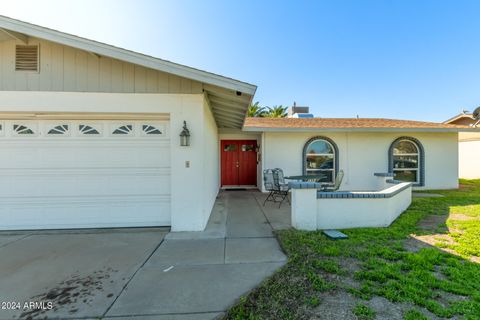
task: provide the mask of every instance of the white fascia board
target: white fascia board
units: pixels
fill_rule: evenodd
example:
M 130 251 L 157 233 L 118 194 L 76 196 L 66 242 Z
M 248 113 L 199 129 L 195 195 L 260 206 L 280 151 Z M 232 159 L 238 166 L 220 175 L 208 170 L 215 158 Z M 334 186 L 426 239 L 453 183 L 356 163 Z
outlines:
M 246 114 L 245 114 L 241 128 L 241 130 L 243 130 L 247 117 L 248 107 L 246 110 Z M 253 103 L 253 99 L 254 95 L 251 95 L 250 100 L 248 106 L 251 106 Z
M 250 95 L 254 95 L 257 87 L 254 85 L 193 68 L 124 49 L 87 39 L 50 29 L 13 19 L 4 16 L 0 16 L 0 28 L 3 28 L 64 45 L 69 46 L 86 51 L 139 65 L 164 72 L 224 88 L 242 92 Z
M 468 129 L 450 128 L 446 129 L 440 128 L 417 128 L 419 129 L 411 128 L 273 128 L 251 127 L 243 127 L 242 131 L 251 132 L 479 132 L 480 134 L 480 130 L 474 128 Z

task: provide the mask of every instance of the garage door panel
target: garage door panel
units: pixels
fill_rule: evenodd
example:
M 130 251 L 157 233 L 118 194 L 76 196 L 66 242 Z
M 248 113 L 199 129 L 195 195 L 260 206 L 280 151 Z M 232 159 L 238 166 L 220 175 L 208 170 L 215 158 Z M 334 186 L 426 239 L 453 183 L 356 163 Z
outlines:
M 123 131 L 128 131 L 128 136 L 112 135 L 112 128 L 117 128 L 122 123 L 108 121 L 89 123 L 100 132 L 96 137 L 86 136 L 78 132 L 79 122 L 59 121 L 68 124 L 68 134 L 57 136 L 49 136 L 47 131 L 55 127 L 55 123 L 36 123 L 23 121 L 21 124 L 34 129 L 35 134 L 28 136 L 14 135 L 13 126 L 17 120 L 3 121 L 4 135 L 0 137 L 0 172 L 3 181 L 0 185 L 0 229 L 29 229 L 146 226 L 170 226 L 170 141 L 167 133 L 168 121 L 150 122 L 149 125 L 160 128 L 156 134 L 150 135 L 143 131 L 143 121 L 129 121 L 132 125 Z
M 13 177 L 4 177 L 2 185 L 0 187 L 0 199 L 6 196 L 47 196 L 52 194 L 66 196 L 118 195 L 126 196 L 131 195 L 154 194 L 170 194 L 170 177 L 166 175 L 159 175 L 141 176 L 119 174 L 115 175 L 88 175 L 66 174 L 64 175 L 54 175 L 50 176 L 44 175 L 30 176 L 24 175 Z M 48 184 L 45 183 L 45 179 L 48 179 Z
M 141 198 L 124 200 L 116 198 L 111 198 L 102 200 L 98 198 L 93 201 L 84 201 L 80 199 L 42 199 L 45 200 L 56 200 L 56 205 L 52 205 L 50 201 L 46 202 L 39 199 L 33 199 L 21 206 L 17 204 L 12 204 L 8 209 L 4 208 L 0 210 L 0 214 L 4 219 L 4 223 L 3 229 L 8 230 L 34 229 L 79 228 L 154 226 L 163 226 L 170 225 L 171 221 L 170 216 L 170 203 L 169 198 L 150 197 L 139 197 Z M 75 208 L 73 211 L 71 203 L 75 203 Z M 38 213 L 32 216 L 32 212 Z
M 128 167 L 132 166 L 137 167 L 170 167 L 170 147 L 163 144 L 150 144 L 121 146 L 115 147 L 98 147 L 78 146 L 73 142 L 68 146 L 57 146 L 50 148 L 36 149 L 43 147 L 31 143 L 20 148 L 3 145 L 0 141 L 1 154 L 6 156 L 0 158 L 0 164 L 1 168 L 36 168 L 95 168 L 99 167 L 103 168 Z

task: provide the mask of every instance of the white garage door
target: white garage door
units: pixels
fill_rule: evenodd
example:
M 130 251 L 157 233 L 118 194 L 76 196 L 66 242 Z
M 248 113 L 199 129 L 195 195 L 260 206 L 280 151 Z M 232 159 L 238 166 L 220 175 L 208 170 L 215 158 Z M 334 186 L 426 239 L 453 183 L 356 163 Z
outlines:
M 128 121 L 28 120 L 30 121 L 0 120 L 0 226 L 2 230 L 142 226 L 170 226 L 170 145 L 168 121 Z

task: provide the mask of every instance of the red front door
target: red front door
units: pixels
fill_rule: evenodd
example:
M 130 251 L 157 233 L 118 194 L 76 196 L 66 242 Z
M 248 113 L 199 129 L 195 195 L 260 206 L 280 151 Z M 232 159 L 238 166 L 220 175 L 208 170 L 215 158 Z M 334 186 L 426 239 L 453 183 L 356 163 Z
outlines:
M 221 140 L 221 182 L 222 186 L 229 185 L 256 185 L 257 181 L 257 163 L 256 146 L 257 148 L 256 140 Z

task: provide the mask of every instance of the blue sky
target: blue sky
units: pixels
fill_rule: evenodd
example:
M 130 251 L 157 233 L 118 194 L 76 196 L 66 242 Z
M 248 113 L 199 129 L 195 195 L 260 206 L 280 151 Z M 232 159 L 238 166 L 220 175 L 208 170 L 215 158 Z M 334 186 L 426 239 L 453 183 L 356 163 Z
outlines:
M 258 88 L 256 98 L 263 105 L 290 105 L 295 101 L 300 105 L 308 105 L 316 116 L 327 117 L 380 117 L 442 121 L 466 109 L 472 111 L 480 102 L 480 1 L 405 0 L 351 1 L 340 0 L 322 1 L 252 1 L 176 0 L 168 1 L 76 0 L 12 1 L 0 0 L 0 14 L 93 39 L 256 84 Z

